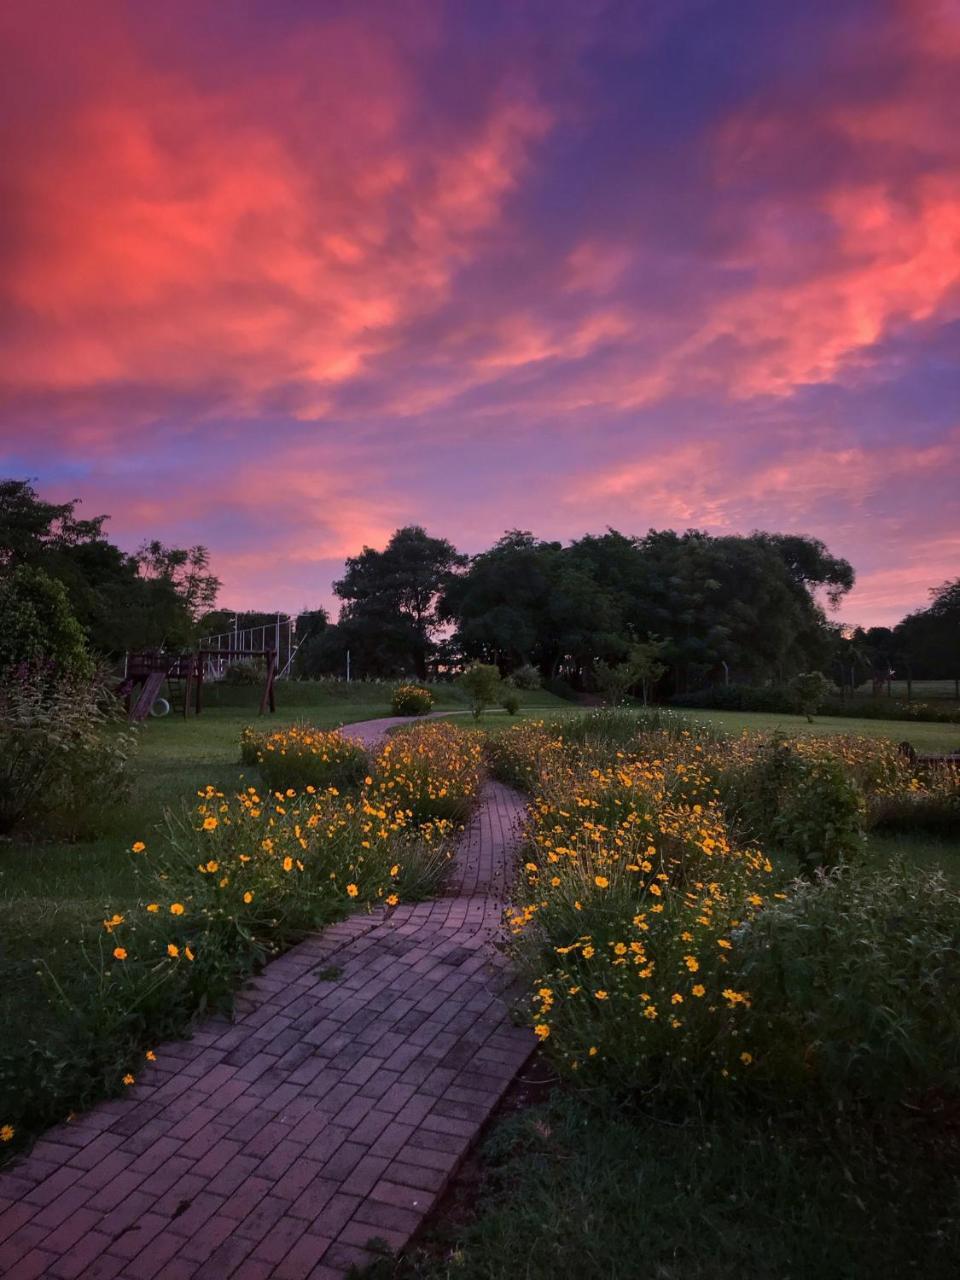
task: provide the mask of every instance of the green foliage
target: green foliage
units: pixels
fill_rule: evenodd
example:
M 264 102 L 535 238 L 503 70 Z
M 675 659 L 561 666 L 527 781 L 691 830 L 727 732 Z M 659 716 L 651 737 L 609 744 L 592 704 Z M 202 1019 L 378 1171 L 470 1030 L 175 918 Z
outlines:
M 337 628 L 329 628 L 316 648 L 317 657 L 336 663 L 323 669 L 342 671 L 346 650 L 350 651 L 354 672 L 365 676 L 403 674 L 412 669 L 421 680 L 426 677 L 428 660 L 434 651 L 434 637 L 440 626 L 437 608 L 439 594 L 466 560 L 446 539 L 430 537 L 421 526 L 410 526 L 396 531 L 383 551 L 365 547 L 359 555 L 347 559 L 345 576 L 333 584 L 335 593 L 344 602 Z
M 42 668 L 8 675 L 0 686 L 0 834 L 28 827 L 32 833 L 57 834 L 69 839 L 89 839 L 107 826 L 115 808 L 126 800 L 131 786 L 130 763 L 137 741 L 135 733 L 118 728 L 116 711 L 107 700 L 110 696 L 95 682 L 53 676 Z
M 786 899 L 763 910 L 740 934 L 733 962 L 733 975 L 752 995 L 742 1036 L 754 1057 L 755 1086 L 804 1095 L 816 1087 L 836 1096 L 884 1101 L 917 1097 L 929 1089 L 960 1090 L 960 1005 L 950 997 L 960 981 L 960 895 L 938 872 L 924 873 L 897 864 L 888 870 L 849 872 L 793 886 Z
M 459 687 L 468 695 L 474 717 L 478 719 L 486 708 L 495 705 L 501 696 L 501 679 L 498 669 L 493 665 L 477 663 L 466 670 L 458 680 Z
M 50 663 L 56 671 L 72 677 L 90 677 L 92 666 L 81 627 L 72 612 L 66 592 L 62 585 L 40 569 L 22 565 L 0 578 L 0 675 L 20 664 Z
M 422 686 L 407 684 L 400 684 L 393 689 L 391 697 L 391 710 L 393 715 L 400 716 L 419 716 L 428 714 L 433 706 L 433 695 L 429 689 Z
M 931 602 L 927 609 L 908 614 L 896 627 L 893 634 L 893 646 L 899 659 L 896 664 L 915 676 L 939 679 L 946 676 L 957 678 L 960 674 L 960 578 L 943 583 L 931 591 Z
M 172 648 L 188 646 L 195 639 L 196 613 L 213 602 L 218 582 L 209 571 L 207 550 L 200 546 L 185 551 L 153 542 L 131 557 L 107 540 L 103 530 L 107 518 L 104 514 L 85 521 L 76 517 L 77 500 L 62 504 L 45 503 L 26 480 L 0 479 L 0 575 L 22 565 L 40 569 L 64 586 L 72 609 L 93 650 L 107 655 L 165 643 Z
M 322 790 L 332 787 L 343 790 L 358 786 L 368 771 L 368 757 L 360 745 L 336 731 L 324 731 L 302 723 L 288 728 L 257 735 L 246 729 L 241 739 L 241 757 L 250 754 L 254 740 L 257 748 L 256 758 L 264 786 L 272 793 L 299 792 L 309 789 Z
M 511 673 L 509 680 L 517 689 L 530 691 L 538 689 L 543 685 L 540 673 L 536 667 L 529 663 L 524 663 Z
M 791 687 L 796 696 L 797 702 L 801 713 L 805 715 L 811 724 L 814 716 L 825 700 L 830 689 L 830 683 L 822 673 L 814 672 L 798 673 L 791 682 Z
M 509 689 L 501 696 L 501 704 L 510 716 L 516 715 L 520 707 L 521 703 L 520 696 L 514 691 Z
M 691 1106 L 677 1113 L 619 1095 L 578 1088 L 554 1089 L 546 1100 L 503 1111 L 486 1138 L 456 1199 L 457 1211 L 427 1222 L 426 1233 L 398 1259 L 380 1262 L 366 1274 L 368 1280 L 637 1280 L 638 1276 L 669 1280 L 891 1280 L 916 1274 L 924 1280 L 954 1280 L 960 1245 L 955 1158 L 949 1130 L 935 1108 L 892 1115 L 876 1126 L 839 1112 L 770 1115 L 767 1110 L 705 1116 Z M 527 1080 L 550 1080 L 550 1064 L 535 1062 L 523 1073 Z
M 642 693 L 644 704 L 648 700 L 650 688 L 668 669 L 659 658 L 665 647 L 662 642 L 649 641 L 631 645 L 625 659 L 615 664 L 601 661 L 596 663 L 593 669 L 593 680 L 607 704 L 615 706 L 622 702 L 630 691 L 639 688 Z
M 797 750 L 797 744 L 778 732 L 767 741 L 744 764 L 732 763 L 719 780 L 725 806 L 741 830 L 761 845 L 795 859 L 800 872 L 810 877 L 822 869 L 831 869 L 856 859 L 863 850 L 866 808 L 863 792 L 855 776 L 838 757 L 819 754 L 807 755 Z
M 246 686 L 253 686 L 262 684 L 265 678 L 264 672 L 253 662 L 238 661 L 228 665 L 223 674 L 223 682 L 229 685 Z
M 732 683 L 714 685 L 671 697 L 670 704 L 679 707 L 794 715 L 802 713 L 796 691 L 792 686 L 775 684 L 760 686 L 752 686 Z M 854 695 L 843 699 L 835 692 L 819 703 L 819 714 L 834 717 L 960 724 L 960 709 L 952 706 L 935 706 L 923 701 L 909 702 L 886 697 Z
M 829 870 L 856 861 L 863 853 L 866 809 L 863 795 L 855 780 L 850 777 L 839 760 L 826 757 L 801 762 L 782 793 L 770 833 L 775 846 L 787 856 L 795 858 L 802 873 L 810 877 L 822 869 Z

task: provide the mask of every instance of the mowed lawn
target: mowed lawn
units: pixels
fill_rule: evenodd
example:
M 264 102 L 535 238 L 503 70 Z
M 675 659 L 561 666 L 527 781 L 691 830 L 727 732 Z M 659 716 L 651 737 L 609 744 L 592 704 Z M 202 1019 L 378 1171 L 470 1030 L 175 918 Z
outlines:
M 801 715 L 713 710 L 685 709 L 682 714 L 689 719 L 712 724 L 734 733 L 747 729 L 762 732 L 781 730 L 789 736 L 806 735 L 847 734 L 875 738 L 888 738 L 896 742 L 907 741 L 920 753 L 944 754 L 960 751 L 960 724 L 951 724 L 847 717 L 817 716 L 812 725 Z

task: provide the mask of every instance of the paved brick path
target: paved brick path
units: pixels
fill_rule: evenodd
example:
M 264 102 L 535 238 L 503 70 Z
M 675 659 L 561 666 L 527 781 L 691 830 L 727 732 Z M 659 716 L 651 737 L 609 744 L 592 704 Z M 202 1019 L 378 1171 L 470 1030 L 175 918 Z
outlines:
M 168 1043 L 126 1096 L 102 1104 L 38 1142 L 29 1157 L 0 1175 L 0 1275 L 9 1280 L 152 1280 L 333 1280 L 372 1258 L 364 1246 L 376 1238 L 399 1249 L 417 1229 L 534 1044 L 531 1032 L 511 1026 L 503 998 L 504 964 L 491 942 L 497 932 L 522 800 L 498 783 L 487 785 L 480 810 L 461 842 L 445 896 L 430 902 L 356 916 L 331 927 L 270 964 L 239 1003 L 235 1022 L 211 1019 L 191 1040 Z M 393 720 L 349 727 L 350 734 L 371 743 Z

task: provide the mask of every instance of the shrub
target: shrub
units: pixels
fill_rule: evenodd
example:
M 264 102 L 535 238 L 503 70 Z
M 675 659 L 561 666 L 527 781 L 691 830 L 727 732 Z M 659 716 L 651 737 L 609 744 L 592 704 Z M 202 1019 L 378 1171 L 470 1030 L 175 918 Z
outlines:
M 518 689 L 529 691 L 540 689 L 542 684 L 539 670 L 531 664 L 527 663 L 516 669 L 509 678 L 510 682 Z
M 501 704 L 508 714 L 512 716 L 516 714 L 520 708 L 521 702 L 517 693 L 511 690 L 509 690 L 502 695 Z
M 266 735 L 256 730 L 251 726 L 243 726 L 240 737 L 240 763 L 245 766 L 257 765 L 262 742 L 266 739 Z
M 717 760 L 718 779 L 727 812 L 748 837 L 796 859 L 801 872 L 810 875 L 823 868 L 831 869 L 855 857 L 863 849 L 866 809 L 863 792 L 853 771 L 830 740 L 790 740 L 777 733 L 769 738 L 742 737 L 728 753 L 725 761 Z
M 789 896 L 764 910 L 741 931 L 732 964 L 737 983 L 751 992 L 743 1035 L 758 1084 L 776 1091 L 800 1092 L 817 1085 L 831 1093 L 878 1100 L 899 1098 L 929 1089 L 960 1089 L 960 1004 L 949 997 L 960 982 L 960 895 L 939 873 L 897 868 L 837 875 L 794 886 Z
M 530 1019 L 538 1036 L 554 1049 L 562 1066 L 601 1077 L 619 1088 L 683 1088 L 704 1069 L 703 1059 L 734 1037 L 746 1009 L 746 996 L 729 978 L 727 969 L 737 930 L 763 904 L 771 865 L 760 853 L 735 845 L 719 808 L 711 802 L 711 777 L 696 761 L 682 767 L 659 756 L 626 755 L 606 769 L 579 765 L 562 749 L 550 756 L 532 807 L 532 823 L 517 907 L 508 912 L 519 964 L 531 983 Z M 728 1060 L 713 1058 L 710 1065 L 718 1079 Z
M 791 682 L 791 689 L 796 697 L 800 712 L 807 717 L 808 722 L 812 723 L 814 716 L 826 699 L 830 688 L 830 683 L 822 673 L 814 671 L 796 675 Z
M 71 610 L 67 594 L 62 584 L 37 568 L 22 565 L 0 578 L 0 674 L 25 663 L 34 666 L 42 662 L 50 662 L 54 670 L 65 676 L 89 679 L 93 673 L 93 664 L 88 652 L 82 628 Z
M 451 724 L 436 722 L 413 727 L 394 734 L 376 756 L 371 769 L 372 778 L 366 793 L 369 801 L 385 811 L 396 806 L 409 813 L 415 822 L 437 821 L 460 823 L 465 822 L 478 798 L 482 780 L 482 747 L 479 735 L 462 730 Z
M 670 700 L 671 705 L 679 707 L 742 711 L 752 711 L 787 714 L 799 714 L 800 708 L 795 691 L 785 685 L 754 686 L 735 684 L 719 684 L 681 694 L 675 694 Z
M 133 730 L 120 730 L 116 704 L 99 681 L 54 675 L 47 666 L 9 670 L 0 688 L 0 833 L 28 825 L 34 830 L 71 839 L 89 838 L 106 829 L 118 805 L 127 800 L 131 784 L 130 763 L 138 740 Z
M 400 684 L 393 689 L 391 699 L 391 709 L 393 714 L 397 716 L 416 716 L 425 715 L 431 711 L 434 702 L 433 695 L 430 690 L 420 686 L 409 684 Z
M 249 687 L 262 683 L 265 677 L 263 672 L 252 662 L 238 661 L 227 666 L 223 675 L 223 682 L 228 685 Z
M 367 772 L 368 760 L 363 748 L 337 731 L 322 731 L 303 724 L 268 733 L 259 741 L 257 759 L 263 783 L 272 792 L 301 791 L 309 789 L 350 788 L 360 784 Z
M 784 853 L 795 858 L 803 874 L 810 876 L 821 870 L 830 870 L 852 861 L 863 851 L 866 808 L 862 793 L 854 780 L 848 777 L 841 762 L 834 758 L 826 757 L 818 760 L 805 761 L 784 791 L 772 828 L 773 839 Z
M 474 717 L 478 719 L 485 709 L 496 704 L 501 695 L 501 678 L 496 666 L 478 663 L 466 670 L 459 678 L 459 685 L 466 693 L 470 701 Z

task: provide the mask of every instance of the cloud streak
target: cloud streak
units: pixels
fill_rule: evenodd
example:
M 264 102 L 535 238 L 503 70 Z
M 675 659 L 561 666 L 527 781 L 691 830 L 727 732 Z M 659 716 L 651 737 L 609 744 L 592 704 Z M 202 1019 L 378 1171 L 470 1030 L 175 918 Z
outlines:
M 242 0 L 226 23 L 213 3 L 173 3 L 154 10 L 103 0 L 81 7 L 54 0 L 37 8 L 10 6 L 0 18 L 10 110 L 0 191 L 0 460 L 51 490 L 112 511 L 116 535 L 134 543 L 145 533 L 209 543 L 233 603 L 293 607 L 326 597 L 342 557 L 406 520 L 422 521 L 473 551 L 511 525 L 566 537 L 608 525 L 810 529 L 862 570 L 846 614 L 867 621 L 892 620 L 957 568 L 957 509 L 960 382 L 948 357 L 960 332 L 960 137 L 950 124 L 960 106 L 960 17 L 950 0 L 856 0 L 789 11 L 762 5 L 554 5 L 548 25 L 535 1 L 474 8 L 410 2 L 364 6 Z

